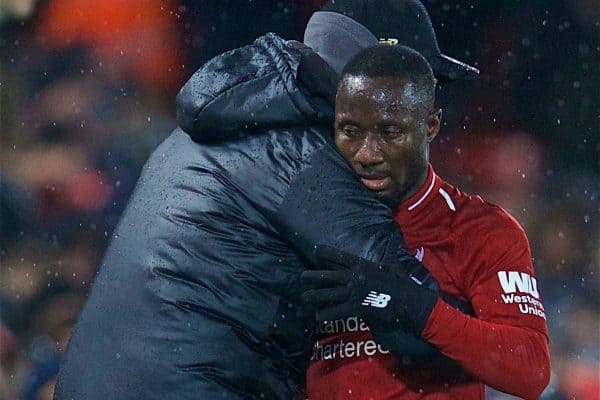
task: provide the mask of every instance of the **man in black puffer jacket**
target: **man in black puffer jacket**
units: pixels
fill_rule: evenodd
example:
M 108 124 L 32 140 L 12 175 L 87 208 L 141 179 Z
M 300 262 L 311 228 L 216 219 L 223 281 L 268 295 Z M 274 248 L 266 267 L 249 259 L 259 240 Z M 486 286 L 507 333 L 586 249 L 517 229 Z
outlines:
M 56 388 L 55 399 L 290 399 L 303 383 L 308 351 L 311 347 L 310 324 L 301 316 L 299 275 L 309 265 L 319 265 L 313 247 L 322 243 L 370 260 L 385 262 L 406 259 L 409 255 L 388 207 L 377 200 L 358 180 L 343 158 L 334 150 L 331 136 L 333 73 L 310 49 L 270 34 L 258 39 L 254 44 L 220 55 L 203 66 L 180 92 L 178 120 L 187 133 L 178 128 L 151 154 L 101 265 L 85 309 L 73 333 Z M 361 25 L 352 27 L 352 51 L 336 57 L 348 59 L 361 48 L 378 43 L 373 35 L 361 35 Z

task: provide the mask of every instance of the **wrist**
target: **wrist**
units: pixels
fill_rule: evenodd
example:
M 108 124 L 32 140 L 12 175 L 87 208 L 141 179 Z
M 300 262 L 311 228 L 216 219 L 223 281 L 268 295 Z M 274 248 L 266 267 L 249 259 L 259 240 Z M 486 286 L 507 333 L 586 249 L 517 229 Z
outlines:
M 441 299 L 438 292 L 430 289 L 419 287 L 420 291 L 418 300 L 419 304 L 407 313 L 407 327 L 416 335 L 420 337 L 423 331 L 427 325 L 436 305 Z
M 441 354 L 436 347 L 411 333 L 401 329 L 390 331 L 381 331 L 370 329 L 376 342 L 389 351 L 404 365 L 420 365 L 431 361 L 441 356 Z
M 445 332 L 452 321 L 456 319 L 458 313 L 463 314 L 457 310 L 446 302 L 440 297 L 437 301 L 432 311 L 427 320 L 423 330 L 420 336 L 429 342 L 441 332 Z

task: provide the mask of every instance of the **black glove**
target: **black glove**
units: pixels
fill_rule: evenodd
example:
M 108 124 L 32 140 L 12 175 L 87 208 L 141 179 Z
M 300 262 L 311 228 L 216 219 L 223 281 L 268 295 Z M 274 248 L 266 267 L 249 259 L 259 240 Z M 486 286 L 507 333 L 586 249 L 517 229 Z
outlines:
M 312 96 L 319 97 L 324 99 L 333 106 L 339 78 L 335 71 L 313 50 L 309 47 L 297 41 L 290 40 L 285 43 L 298 51 L 301 55 L 300 63 L 298 71 L 298 80 L 302 87 L 306 89 Z
M 381 265 L 337 250 L 328 246 L 316 246 L 315 255 L 321 263 L 320 270 L 305 270 L 301 276 L 305 290 L 302 295 L 303 302 L 317 307 L 316 315 L 317 321 L 333 320 L 350 316 L 357 316 L 363 318 L 375 336 L 379 332 L 388 333 L 405 330 L 419 337 L 439 297 L 438 285 L 425 285 L 417 278 L 405 271 L 418 270 L 425 270 L 417 260 L 408 254 L 399 260 L 397 265 Z
M 388 332 L 375 330 L 371 332 L 376 342 L 395 355 L 400 362 L 405 365 L 421 365 L 429 362 L 435 359 L 439 359 L 444 357 L 435 346 L 421 338 L 410 332 L 399 330 Z

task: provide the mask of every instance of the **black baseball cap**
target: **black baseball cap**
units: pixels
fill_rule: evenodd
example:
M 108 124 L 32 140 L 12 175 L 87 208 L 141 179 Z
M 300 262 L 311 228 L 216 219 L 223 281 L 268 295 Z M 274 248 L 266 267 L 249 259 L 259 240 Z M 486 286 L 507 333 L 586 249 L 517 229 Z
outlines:
M 474 67 L 441 53 L 430 18 L 423 4 L 417 0 L 329 0 L 320 10 L 343 14 L 364 26 L 382 43 L 393 45 L 397 44 L 410 47 L 422 54 L 429 62 L 437 77 L 453 80 L 460 79 L 472 79 L 478 76 L 479 70 Z

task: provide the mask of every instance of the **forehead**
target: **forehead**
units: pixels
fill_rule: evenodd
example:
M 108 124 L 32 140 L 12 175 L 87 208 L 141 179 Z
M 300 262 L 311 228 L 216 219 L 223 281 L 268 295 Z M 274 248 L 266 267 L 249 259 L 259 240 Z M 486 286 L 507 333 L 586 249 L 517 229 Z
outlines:
M 352 75 L 347 75 L 343 79 L 338 90 L 336 98 L 336 109 L 344 109 L 350 107 L 355 108 L 358 106 L 362 108 L 367 108 L 376 107 L 380 109 L 397 110 L 406 109 L 413 110 L 422 105 L 425 100 L 423 91 L 418 89 L 417 85 L 406 78 L 392 77 L 368 77 L 361 75 L 356 76 Z

